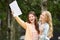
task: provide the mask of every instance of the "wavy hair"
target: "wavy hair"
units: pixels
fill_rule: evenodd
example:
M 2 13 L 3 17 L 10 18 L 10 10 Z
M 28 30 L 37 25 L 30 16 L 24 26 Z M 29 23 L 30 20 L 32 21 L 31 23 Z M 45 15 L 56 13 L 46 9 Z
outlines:
M 34 11 L 30 11 L 28 14 L 28 23 L 31 23 L 29 19 L 29 14 L 31 14 L 35 16 L 35 23 L 34 21 L 36 31 L 39 33 L 39 29 L 37 21 L 37 18 Z
M 47 18 L 47 22 L 49 25 L 48 37 L 50 38 L 53 37 L 53 29 L 52 18 L 51 13 L 48 11 L 44 11 L 42 12 L 46 13 Z

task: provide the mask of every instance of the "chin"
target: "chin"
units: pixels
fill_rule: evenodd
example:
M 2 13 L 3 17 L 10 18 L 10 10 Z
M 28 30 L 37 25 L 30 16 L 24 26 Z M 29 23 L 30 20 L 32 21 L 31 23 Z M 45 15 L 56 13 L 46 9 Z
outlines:
M 33 23 L 33 21 L 30 22 Z

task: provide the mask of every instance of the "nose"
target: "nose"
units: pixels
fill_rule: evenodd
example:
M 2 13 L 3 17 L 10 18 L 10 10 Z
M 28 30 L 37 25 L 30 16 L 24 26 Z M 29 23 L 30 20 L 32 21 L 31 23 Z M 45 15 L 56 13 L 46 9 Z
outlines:
M 42 17 L 42 15 L 39 16 Z

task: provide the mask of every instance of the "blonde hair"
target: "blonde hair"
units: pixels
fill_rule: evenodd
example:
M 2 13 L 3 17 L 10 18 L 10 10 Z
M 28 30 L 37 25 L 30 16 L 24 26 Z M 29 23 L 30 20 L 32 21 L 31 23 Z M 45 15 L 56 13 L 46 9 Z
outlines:
M 47 22 L 49 25 L 48 37 L 50 38 L 53 37 L 53 29 L 52 18 L 51 13 L 48 11 L 44 11 L 42 12 L 46 13 L 47 18 Z

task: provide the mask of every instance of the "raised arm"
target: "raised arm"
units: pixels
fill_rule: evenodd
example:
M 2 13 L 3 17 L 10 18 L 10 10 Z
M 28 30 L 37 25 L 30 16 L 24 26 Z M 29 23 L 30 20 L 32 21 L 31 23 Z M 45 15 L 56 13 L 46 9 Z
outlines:
M 21 10 L 18 5 L 16 1 L 14 1 L 10 4 L 9 5 L 11 9 L 12 13 L 13 16 L 20 25 L 25 29 L 27 28 L 25 27 L 27 27 L 25 22 L 22 20 L 20 19 L 22 18 L 17 17 L 22 14 Z
M 16 16 L 14 17 L 19 24 L 20 25 L 25 29 L 27 28 L 26 24 L 27 23 L 23 21 L 20 17 Z
M 20 25 L 25 29 L 27 28 L 26 24 L 27 23 L 23 21 L 19 16 L 20 15 L 15 14 L 12 12 L 13 17 L 14 17 L 19 24 Z

